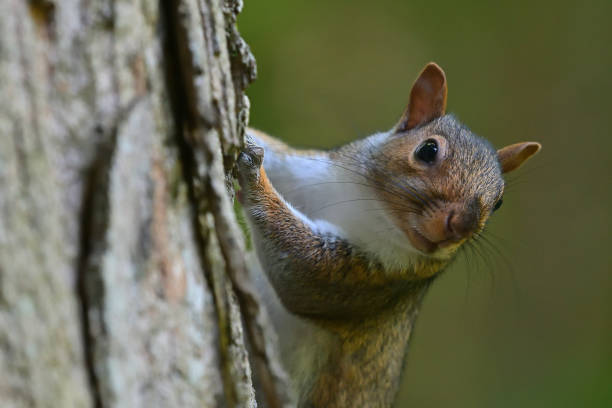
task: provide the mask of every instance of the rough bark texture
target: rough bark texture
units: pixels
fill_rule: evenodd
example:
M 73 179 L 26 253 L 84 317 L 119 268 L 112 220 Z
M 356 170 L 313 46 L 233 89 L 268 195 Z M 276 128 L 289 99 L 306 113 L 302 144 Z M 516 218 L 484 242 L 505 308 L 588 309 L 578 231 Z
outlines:
M 258 307 L 246 281 L 242 239 L 233 215 L 228 177 L 240 144 L 249 109 L 243 91 L 255 74 L 254 60 L 235 29 L 235 18 L 241 7 L 239 0 L 92 0 L 8 0 L 0 2 L 0 400 L 3 407 L 159 406 L 170 407 L 255 406 L 254 391 L 244 337 L 250 340 L 269 405 L 285 405 L 279 373 L 270 361 L 270 348 L 263 335 Z

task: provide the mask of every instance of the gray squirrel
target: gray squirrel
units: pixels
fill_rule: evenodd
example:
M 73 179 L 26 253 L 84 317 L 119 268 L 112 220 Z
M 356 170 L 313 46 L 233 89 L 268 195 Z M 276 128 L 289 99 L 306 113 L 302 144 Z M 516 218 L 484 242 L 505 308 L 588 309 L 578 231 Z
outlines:
M 247 145 L 237 160 L 242 201 L 262 271 L 257 278 L 257 284 L 279 335 L 281 356 L 300 407 L 389 407 L 394 401 L 409 340 L 424 294 L 436 276 L 451 262 L 461 245 L 478 235 L 493 212 L 500 207 L 505 186 L 503 175 L 517 168 L 542 148 L 537 142 L 522 142 L 495 150 L 489 142 L 475 135 L 454 117 L 445 114 L 447 91 L 446 76 L 436 63 L 428 63 L 412 86 L 408 106 L 400 120 L 390 131 L 378 133 L 331 151 L 296 150 L 259 131 L 247 129 Z

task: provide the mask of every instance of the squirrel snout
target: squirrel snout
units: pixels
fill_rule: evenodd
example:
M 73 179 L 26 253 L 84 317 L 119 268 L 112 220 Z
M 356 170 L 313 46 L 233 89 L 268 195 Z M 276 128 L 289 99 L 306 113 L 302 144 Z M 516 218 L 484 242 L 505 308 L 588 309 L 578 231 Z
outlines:
M 455 238 L 459 240 L 468 236 L 478 228 L 478 213 L 470 208 L 457 211 L 455 208 L 451 208 L 446 215 L 445 225 L 445 229 L 449 239 Z
M 416 229 L 420 238 L 426 239 L 412 239 L 413 243 L 417 248 L 427 253 L 434 252 L 435 250 L 460 241 L 468 237 L 479 229 L 479 210 L 477 206 L 473 205 L 466 205 L 459 203 L 449 203 L 440 206 L 434 211 L 423 214 L 416 222 Z

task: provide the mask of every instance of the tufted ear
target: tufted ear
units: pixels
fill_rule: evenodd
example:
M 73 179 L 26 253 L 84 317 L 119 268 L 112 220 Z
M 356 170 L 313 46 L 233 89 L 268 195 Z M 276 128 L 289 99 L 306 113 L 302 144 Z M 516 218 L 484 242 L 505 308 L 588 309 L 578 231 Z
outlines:
M 531 157 L 537 153 L 541 148 L 541 144 L 536 142 L 521 142 L 501 148 L 497 151 L 498 157 L 503 173 L 506 173 L 514 170 L 518 168 Z
M 424 124 L 436 118 L 444 115 L 446 107 L 447 89 L 446 78 L 444 72 L 437 64 L 431 62 L 426 65 L 413 85 L 411 90 L 409 103 L 399 122 L 395 128 L 395 132 L 403 132 Z

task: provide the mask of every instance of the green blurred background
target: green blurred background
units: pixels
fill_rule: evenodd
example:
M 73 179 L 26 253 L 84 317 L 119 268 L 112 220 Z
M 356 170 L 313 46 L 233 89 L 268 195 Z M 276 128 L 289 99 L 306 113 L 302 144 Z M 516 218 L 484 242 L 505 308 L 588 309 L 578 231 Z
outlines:
M 445 69 L 449 84 L 448 110 L 497 147 L 523 140 L 541 141 L 544 150 L 511 178 L 503 208 L 493 216 L 488 236 L 497 249 L 483 247 L 481 261 L 464 257 L 439 278 L 426 299 L 409 352 L 398 403 L 402 407 L 612 407 L 612 261 L 611 216 L 612 133 L 610 129 L 612 75 L 612 1 L 589 2 L 547 1 L 478 2 L 432 1 L 351 0 L 333 1 L 247 0 L 238 26 L 256 56 L 260 78 L 250 87 L 251 125 L 298 146 L 329 147 L 391 127 L 404 109 L 413 80 L 427 61 L 436 61 Z

